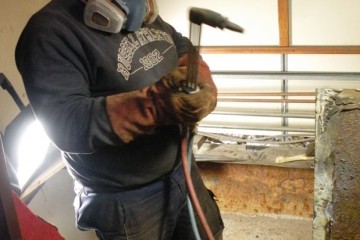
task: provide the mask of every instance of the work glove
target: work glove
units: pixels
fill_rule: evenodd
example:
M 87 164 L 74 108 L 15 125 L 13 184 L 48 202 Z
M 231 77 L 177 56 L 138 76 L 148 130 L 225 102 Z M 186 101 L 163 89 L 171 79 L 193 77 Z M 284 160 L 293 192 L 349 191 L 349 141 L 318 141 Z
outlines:
M 178 124 L 187 125 L 194 125 L 210 113 L 216 107 L 217 99 L 217 89 L 212 79 L 210 70 L 208 66 L 203 60 L 199 60 L 197 81 L 199 90 L 197 92 L 188 94 L 181 90 L 187 76 L 187 57 L 183 57 L 179 59 L 179 66 L 170 73 L 162 77 L 159 81 L 154 84 L 136 91 L 111 95 L 106 98 L 106 106 L 109 119 L 114 131 L 121 140 L 126 143 L 130 142 L 138 136 L 153 133 L 157 126 Z

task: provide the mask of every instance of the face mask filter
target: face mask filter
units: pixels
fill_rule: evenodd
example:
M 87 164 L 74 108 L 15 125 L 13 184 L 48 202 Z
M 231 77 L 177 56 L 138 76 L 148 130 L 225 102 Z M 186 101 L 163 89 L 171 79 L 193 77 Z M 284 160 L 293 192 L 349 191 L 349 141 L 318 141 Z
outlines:
M 85 24 L 95 29 L 101 30 L 106 32 L 115 33 L 119 32 L 126 21 L 126 10 L 122 11 L 117 7 L 113 4 L 105 0 L 89 0 L 85 7 L 84 18 Z
M 128 31 L 132 32 L 137 30 L 141 27 L 144 22 L 149 23 L 153 22 L 156 18 L 158 14 L 158 9 L 155 0 L 116 0 L 112 2 L 107 0 L 89 0 L 86 4 L 85 8 L 84 17 L 85 24 L 91 27 L 105 32 L 116 33 L 120 32 L 124 28 Z

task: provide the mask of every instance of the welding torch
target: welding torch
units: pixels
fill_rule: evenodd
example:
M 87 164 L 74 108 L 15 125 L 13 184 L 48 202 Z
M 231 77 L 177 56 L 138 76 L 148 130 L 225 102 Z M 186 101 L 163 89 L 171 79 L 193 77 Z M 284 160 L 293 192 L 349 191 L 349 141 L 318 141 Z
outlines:
M 186 83 L 182 87 L 182 91 L 191 94 L 195 93 L 200 90 L 197 85 L 198 63 L 199 59 L 201 31 L 201 25 L 204 24 L 217 28 L 223 29 L 225 28 L 236 32 L 243 33 L 243 28 L 230 21 L 218 13 L 207 9 L 191 7 L 189 14 L 190 24 L 190 35 L 189 37 L 192 44 L 189 49 L 188 56 L 189 54 L 188 63 L 188 70 Z M 190 173 L 191 167 L 192 148 L 193 138 L 195 131 L 192 127 L 185 125 L 183 128 L 183 135 L 181 145 L 181 150 L 182 160 L 185 178 L 188 190 L 188 207 L 194 233 L 197 240 L 201 239 L 198 231 L 193 208 L 194 207 L 199 217 L 201 225 L 208 240 L 213 240 L 215 239 L 213 235 L 204 213 L 203 212 L 198 199 L 192 182 Z
M 189 12 L 190 28 L 190 33 L 189 38 L 193 45 L 189 49 L 188 75 L 187 76 L 186 86 L 183 87 L 183 91 L 188 93 L 197 92 L 197 72 L 199 56 L 200 47 L 201 29 L 201 25 L 204 24 L 211 26 L 211 27 L 223 29 L 225 28 L 236 32 L 243 33 L 244 29 L 236 24 L 231 22 L 225 17 L 216 12 L 207 9 L 192 7 Z

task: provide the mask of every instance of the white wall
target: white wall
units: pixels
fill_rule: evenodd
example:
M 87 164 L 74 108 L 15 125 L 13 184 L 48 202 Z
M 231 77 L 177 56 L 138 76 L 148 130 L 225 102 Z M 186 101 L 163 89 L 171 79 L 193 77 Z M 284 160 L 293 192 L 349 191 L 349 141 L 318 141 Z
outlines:
M 188 37 L 189 29 L 189 24 L 188 12 L 191 7 L 205 8 L 217 12 L 226 17 L 231 21 L 241 26 L 245 29 L 246 33 L 242 35 L 231 32 L 227 30 L 223 31 L 217 28 L 213 28 L 205 25 L 202 26 L 202 45 L 278 45 L 277 16 L 277 0 L 258 0 L 254 1 L 244 0 L 228 0 L 218 1 L 196 0 L 171 1 L 163 0 L 158 0 L 161 16 L 176 27 L 181 32 Z
M 181 32 L 187 35 L 189 23 L 188 16 L 188 11 L 190 7 L 197 7 L 206 8 L 217 12 L 227 17 L 232 21 L 245 28 L 246 32 L 241 36 L 235 35 L 226 30 L 222 32 L 217 29 L 208 29 L 205 25 L 202 37 L 202 45 L 278 45 L 278 27 L 277 0 L 225 0 L 219 1 L 197 0 L 185 0 L 179 1 L 157 0 L 160 9 L 160 13 L 163 18 L 171 23 Z M 360 2 L 356 0 L 289 0 L 291 15 L 292 35 L 291 37 L 293 45 L 360 45 L 360 16 L 357 11 L 360 7 Z
M 189 33 L 189 25 L 188 12 L 190 7 L 197 7 L 206 8 L 218 12 L 245 29 L 244 34 L 235 33 L 228 30 L 222 30 L 202 25 L 201 45 L 233 45 L 237 46 L 248 45 L 279 45 L 277 0 L 226 0 L 220 1 L 192 0 L 175 1 L 158 0 L 161 16 L 187 37 Z M 360 45 L 360 15 L 358 11 L 360 7 L 360 0 L 290 0 L 290 21 L 291 45 Z M 360 55 L 289 55 L 289 71 L 360 71 Z M 240 56 L 232 55 L 221 56 L 217 55 L 207 56 L 213 70 L 273 70 L 280 69 L 278 57 L 269 55 L 245 55 Z M 228 61 L 218 61 L 223 58 Z
M 4 73 L 9 80 L 10 81 L 25 104 L 28 102 L 20 75 L 15 65 L 15 58 L 14 53 L 16 44 L 21 32 L 30 16 L 48 2 L 48 0 L 0 0 L 0 72 Z M 0 131 L 3 132 L 6 125 L 15 117 L 19 110 L 7 92 L 0 88 Z
M 292 40 L 292 44 L 297 45 L 360 45 L 360 14 L 359 16 L 360 1 L 356 0 L 292 0 L 292 25 L 293 31 Z

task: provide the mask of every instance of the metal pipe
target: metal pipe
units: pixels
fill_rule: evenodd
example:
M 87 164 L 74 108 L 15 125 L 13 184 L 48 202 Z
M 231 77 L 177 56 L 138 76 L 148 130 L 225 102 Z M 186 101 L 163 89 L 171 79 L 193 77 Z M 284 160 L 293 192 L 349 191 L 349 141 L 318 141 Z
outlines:
M 204 24 L 222 29 L 226 28 L 234 31 L 242 33 L 244 31 L 243 28 L 231 22 L 226 18 L 216 12 L 207 9 L 192 7 L 189 12 L 190 26 L 190 34 L 189 38 L 193 45 L 194 46 L 190 46 L 189 53 L 188 74 L 186 84 L 186 86 L 183 86 L 183 91 L 188 93 L 192 93 L 197 91 L 197 71 L 199 56 L 200 47 L 201 31 L 201 25 Z
M 249 112 L 244 111 L 242 112 L 232 111 L 216 110 L 216 109 L 210 114 L 219 115 L 227 115 L 248 116 L 267 117 L 275 117 L 294 118 L 298 118 L 315 119 L 315 113 L 313 114 L 309 114 L 303 113 L 305 114 L 284 113 L 270 112 L 266 113 L 262 112 L 253 112 L 247 111 Z
M 198 89 L 197 83 L 198 63 L 200 55 L 199 54 L 201 35 L 201 25 L 200 25 L 190 22 L 190 36 L 189 36 L 191 43 L 192 41 L 192 46 L 189 46 L 188 59 L 188 69 L 186 85 L 184 86 L 183 90 L 188 93 L 193 93 L 197 91 Z
M 199 132 L 198 131 L 198 135 L 210 138 L 217 139 L 221 141 L 226 141 L 240 142 L 244 141 L 248 143 L 257 143 L 264 142 L 275 139 L 284 138 L 301 137 L 307 140 L 309 139 L 313 140 L 315 138 L 315 134 L 290 134 L 270 135 L 263 137 L 258 137 L 250 138 L 248 137 L 244 139 L 242 136 L 238 137 L 234 136 L 230 136 L 217 133 Z M 288 141 L 289 140 L 285 141 L 288 142 Z
M 282 54 L 281 61 L 281 71 L 285 73 L 288 71 L 288 58 L 286 54 Z M 288 111 L 288 97 L 287 95 L 283 95 L 281 99 L 286 101 L 282 101 L 281 106 L 282 104 L 281 109 L 282 113 L 286 114 Z M 281 89 L 282 93 L 287 93 L 289 88 L 288 79 L 289 78 L 285 77 L 282 80 Z M 288 119 L 286 118 L 282 118 L 282 126 L 286 127 L 287 125 L 288 127 Z M 286 134 L 286 132 L 283 132 L 283 134 Z
M 280 80 L 286 78 L 289 80 L 344 80 L 360 80 L 360 72 L 303 72 L 291 71 L 287 72 L 267 71 L 212 71 L 212 75 L 216 77 L 221 75 L 228 76 L 235 76 L 242 79 L 257 79 L 261 80 L 270 79 L 275 79 Z
M 315 103 L 315 99 L 311 100 L 301 99 L 249 99 L 232 97 L 223 97 L 219 96 L 218 98 L 218 102 L 254 102 L 273 103 L 311 103 Z
M 11 83 L 3 73 L 0 73 L 0 85 L 3 89 L 8 91 L 8 92 L 15 102 L 16 104 L 19 108 L 21 110 L 25 109 L 25 106 L 21 99 L 14 88 Z
M 243 92 L 236 92 L 232 93 L 228 92 L 220 92 L 219 91 L 218 96 L 316 96 L 316 93 L 314 92 L 251 92 L 247 93 Z
M 206 128 L 219 129 L 219 130 L 223 129 L 227 129 L 246 130 L 250 130 L 269 131 L 278 131 L 285 132 L 283 131 L 290 132 L 302 132 L 315 133 L 315 127 L 313 128 L 302 128 L 282 127 L 262 126 L 261 127 L 251 126 L 232 125 L 226 124 L 227 125 L 210 124 L 202 122 L 199 124 L 199 128 Z

